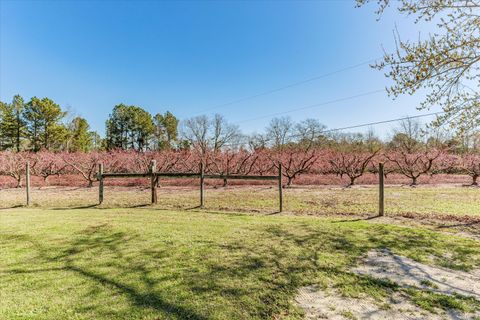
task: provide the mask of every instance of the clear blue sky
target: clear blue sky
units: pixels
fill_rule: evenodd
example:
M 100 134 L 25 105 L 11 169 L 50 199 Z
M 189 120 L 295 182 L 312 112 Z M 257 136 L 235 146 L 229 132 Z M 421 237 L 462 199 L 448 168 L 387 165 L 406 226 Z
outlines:
M 200 113 L 212 107 L 380 57 L 384 46 L 388 50 L 394 48 L 392 31 L 397 24 L 402 37 L 415 39 L 421 27 L 391 9 L 377 22 L 374 4 L 358 9 L 353 1 L 283 2 L 271 1 L 220 2 L 102 1 L 2 1 L 0 5 L 0 100 L 9 102 L 16 93 L 29 100 L 31 96 L 48 97 L 86 118 L 94 129 L 103 133 L 105 120 L 115 104 L 123 103 L 141 106 L 153 114 L 169 110 L 183 119 Z M 262 131 L 270 117 L 252 121 L 244 120 L 351 96 L 383 88 L 390 83 L 381 73 L 365 65 L 295 87 L 210 111 L 224 114 L 231 122 L 238 122 L 244 132 Z M 332 128 L 417 114 L 418 97 L 406 97 L 393 101 L 384 92 L 364 97 L 307 109 L 289 114 L 296 121 L 312 116 Z M 381 134 L 388 130 L 386 125 L 374 129 Z

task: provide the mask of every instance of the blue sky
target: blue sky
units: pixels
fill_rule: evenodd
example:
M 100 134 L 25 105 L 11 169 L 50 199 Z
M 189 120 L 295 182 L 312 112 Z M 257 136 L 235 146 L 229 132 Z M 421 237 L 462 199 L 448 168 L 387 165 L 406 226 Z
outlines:
M 153 114 L 170 110 L 182 119 L 199 114 L 217 112 L 225 115 L 231 122 L 238 123 L 245 133 L 261 132 L 273 114 L 365 93 L 384 88 L 390 83 L 381 73 L 365 65 L 274 93 L 205 112 L 206 109 L 381 57 L 383 48 L 394 49 L 393 30 L 396 25 L 403 38 L 415 39 L 423 26 L 413 24 L 412 20 L 389 9 L 378 22 L 374 5 L 356 9 L 353 1 L 270 1 L 221 2 L 211 1 L 170 2 L 154 1 L 7 1 L 0 1 L 0 100 L 9 101 L 17 93 L 28 99 L 33 96 L 51 98 L 61 105 L 86 118 L 94 129 L 103 133 L 105 120 L 115 104 L 123 103 L 141 106 Z M 286 114 L 297 120 L 316 118 L 331 128 L 425 113 L 416 110 L 420 97 L 403 97 L 394 101 L 383 92 Z M 390 126 L 375 126 L 375 131 L 383 136 Z

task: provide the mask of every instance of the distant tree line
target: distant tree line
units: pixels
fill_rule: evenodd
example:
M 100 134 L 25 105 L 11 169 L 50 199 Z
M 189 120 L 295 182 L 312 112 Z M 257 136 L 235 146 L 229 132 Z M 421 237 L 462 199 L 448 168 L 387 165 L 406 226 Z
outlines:
M 179 121 L 171 112 L 167 111 L 163 114 L 159 113 L 153 116 L 148 112 L 137 106 L 130 106 L 123 104 L 116 105 L 106 121 L 106 135 L 103 139 L 96 131 L 92 131 L 86 119 L 70 114 L 51 99 L 33 97 L 27 102 L 19 95 L 15 95 L 10 103 L 0 102 L 0 150 L 38 152 L 42 150 L 47 151 L 88 152 L 92 151 L 118 149 L 139 151 L 173 149 L 185 146 L 186 141 L 180 142 L 178 135 L 178 127 Z
M 106 136 L 102 140 L 97 133 L 91 131 L 85 118 L 77 117 L 67 121 L 68 113 L 50 99 L 34 97 L 26 104 L 20 96 L 15 96 L 11 103 L 2 103 L 0 111 L 0 148 L 0 175 L 13 177 L 20 187 L 25 168 L 25 162 L 29 162 L 34 174 L 43 177 L 46 183 L 48 176 L 64 174 L 77 174 L 93 185 L 99 163 L 103 163 L 108 171 L 128 172 L 147 171 L 151 160 L 156 160 L 158 170 L 169 172 L 198 172 L 201 162 L 207 172 L 222 174 L 275 174 L 281 163 L 286 185 L 291 185 L 298 176 L 305 174 L 332 174 L 349 178 L 349 185 L 354 185 L 358 179 L 367 172 L 376 173 L 380 162 L 385 163 L 385 174 L 397 173 L 409 178 L 412 185 L 416 185 L 422 176 L 442 173 L 467 174 L 472 177 L 472 184 L 478 185 L 480 174 L 480 133 L 473 131 L 457 135 L 441 128 L 429 129 L 416 120 L 406 118 L 391 131 L 389 139 L 383 141 L 370 130 L 366 133 L 343 133 L 327 127 L 314 118 L 296 122 L 288 117 L 273 118 L 263 132 L 244 136 L 237 125 L 230 123 L 221 115 L 192 117 L 181 122 L 170 112 L 159 113 L 153 116 L 141 107 L 121 104 L 115 106 L 106 121 Z
M 98 134 L 90 130 L 89 124 L 84 118 L 77 116 L 73 117 L 71 120 L 67 120 L 67 112 L 63 110 L 59 105 L 49 98 L 41 98 L 33 97 L 27 102 L 19 95 L 15 95 L 11 103 L 5 103 L 0 101 L 0 150 L 25 151 L 30 151 L 37 152 L 41 150 L 58 151 L 68 151 L 70 152 L 81 151 L 85 152 L 100 148 L 101 143 Z
M 225 117 L 219 114 L 211 116 L 201 115 L 181 121 L 169 111 L 153 115 L 139 106 L 120 104 L 114 106 L 105 123 L 105 137 L 103 138 L 96 132 L 91 130 L 86 119 L 70 114 L 51 99 L 33 97 L 26 103 L 21 96 L 15 95 L 11 103 L 0 102 L 0 150 L 23 151 L 86 152 L 108 150 L 133 150 L 139 152 L 167 150 L 197 150 L 204 160 L 210 152 L 214 154 L 228 150 L 292 149 L 300 149 L 305 153 L 317 149 L 331 148 L 345 151 L 362 152 L 380 149 L 389 150 L 405 150 L 410 153 L 423 149 L 447 149 L 453 153 L 480 152 L 480 135 L 474 130 L 457 135 L 441 128 L 428 129 L 419 122 L 412 119 L 403 120 L 392 132 L 388 140 L 383 142 L 371 129 L 366 133 L 346 133 L 329 129 L 316 119 L 307 119 L 296 123 L 289 117 L 273 118 L 262 133 L 243 134 L 238 126 L 227 121 Z

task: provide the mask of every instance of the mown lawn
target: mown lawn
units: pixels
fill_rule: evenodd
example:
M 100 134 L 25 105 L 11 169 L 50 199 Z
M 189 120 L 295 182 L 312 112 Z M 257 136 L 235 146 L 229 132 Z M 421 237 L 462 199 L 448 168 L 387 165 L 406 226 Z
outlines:
M 262 216 L 205 212 L 159 210 L 154 208 L 96 209 L 73 209 L 67 210 L 18 208 L 0 211 L 0 319 L 242 319 L 301 318 L 301 311 L 294 306 L 293 299 L 298 288 L 305 285 L 316 284 L 323 288 L 334 288 L 346 296 L 355 297 L 372 296 L 381 303 L 394 291 L 401 290 L 391 283 L 352 274 L 349 270 L 361 255 L 374 248 L 389 248 L 394 252 L 430 264 L 441 265 L 463 270 L 469 270 L 480 267 L 480 242 L 419 228 L 410 228 L 370 222 L 308 217 Z M 424 308 L 451 307 L 468 311 L 479 307 L 477 302 L 459 297 L 448 298 L 449 304 L 445 304 L 445 298 L 413 289 L 405 291 L 416 304 Z
M 385 189 L 385 210 L 387 215 L 450 216 L 467 216 L 480 218 L 480 188 L 456 186 L 428 186 L 411 187 L 389 186 Z M 374 186 L 358 186 L 351 188 L 318 186 L 314 187 L 297 187 L 284 189 L 284 210 L 289 213 L 304 215 L 348 214 L 357 215 L 376 214 L 378 210 L 378 188 Z M 272 186 L 251 186 L 247 187 L 207 188 L 205 203 L 207 210 L 234 211 L 272 213 L 278 209 L 278 190 Z M 40 189 L 36 187 L 32 190 L 32 206 L 52 208 L 96 206 L 98 199 L 98 188 L 67 188 L 57 187 Z M 149 204 L 150 200 L 150 189 L 143 187 L 119 187 L 107 186 L 105 190 L 105 201 L 102 208 L 139 206 Z M 158 191 L 158 208 L 169 209 L 185 209 L 197 207 L 199 203 L 199 190 L 194 187 L 186 188 L 160 187 Z M 25 203 L 25 189 L 6 189 L 0 191 L 1 207 L 11 207 Z

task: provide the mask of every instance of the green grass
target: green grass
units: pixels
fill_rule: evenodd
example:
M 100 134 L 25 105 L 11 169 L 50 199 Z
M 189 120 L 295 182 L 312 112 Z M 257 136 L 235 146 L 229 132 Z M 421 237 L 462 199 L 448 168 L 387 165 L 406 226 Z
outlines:
M 350 297 L 372 297 L 382 303 L 399 287 L 389 282 L 351 274 L 348 269 L 356 264 L 361 255 L 374 248 L 389 248 L 394 252 L 426 263 L 440 265 L 448 261 L 454 268 L 468 270 L 480 267 L 480 244 L 476 241 L 422 229 L 355 221 L 322 218 L 277 216 L 259 216 L 205 212 L 170 211 L 151 208 L 131 209 L 80 209 L 76 210 L 18 209 L 0 210 L 0 319 L 269 319 L 276 317 L 294 319 L 301 318 L 301 313 L 292 302 L 298 288 L 305 285 L 315 284 L 322 288 L 338 290 L 342 295 Z M 441 297 L 420 291 L 407 291 L 414 302 L 426 309 L 450 307 L 466 311 L 477 307 L 476 302 L 460 297 Z
M 471 313 L 480 308 L 480 303 L 474 299 L 470 297 L 466 297 L 455 295 L 452 296 L 429 292 L 412 289 L 408 289 L 404 291 L 411 296 L 413 303 L 422 308 L 433 313 L 437 313 L 438 309 L 449 310 L 453 309 Z
M 480 217 L 480 189 L 476 188 L 455 186 L 451 187 L 429 186 L 420 186 L 416 188 L 392 186 L 385 189 L 385 209 L 387 215 L 448 216 L 460 216 Z M 284 190 L 284 210 L 291 213 L 305 215 L 348 214 L 356 215 L 375 214 L 378 210 L 378 191 L 376 186 L 361 186 L 353 188 L 321 187 L 308 188 L 298 187 Z M 207 188 L 205 204 L 208 210 L 236 211 L 269 213 L 274 212 L 278 209 L 278 195 L 275 187 L 263 186 L 253 186 L 249 187 Z M 60 188 L 42 189 L 34 188 L 32 192 L 32 201 L 34 206 L 51 208 L 56 207 L 79 207 L 97 204 L 99 190 L 95 188 Z M 149 204 L 150 200 L 149 189 L 136 187 L 122 188 L 107 186 L 105 192 L 105 201 L 102 207 L 128 207 Z M 185 209 L 197 206 L 199 201 L 198 189 L 192 188 L 181 188 L 163 187 L 158 189 L 158 203 L 157 207 L 167 209 Z M 0 190 L 2 200 L 1 207 L 10 207 L 25 203 L 25 191 L 21 189 Z

